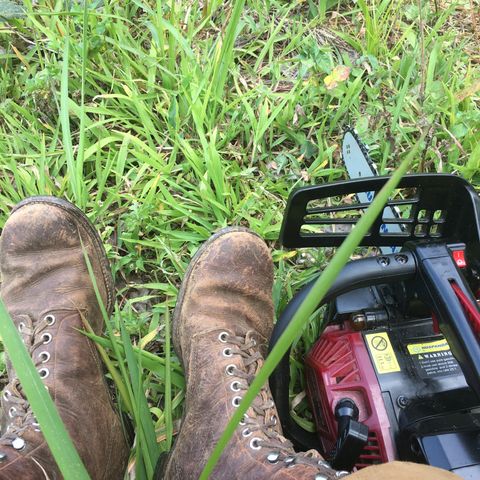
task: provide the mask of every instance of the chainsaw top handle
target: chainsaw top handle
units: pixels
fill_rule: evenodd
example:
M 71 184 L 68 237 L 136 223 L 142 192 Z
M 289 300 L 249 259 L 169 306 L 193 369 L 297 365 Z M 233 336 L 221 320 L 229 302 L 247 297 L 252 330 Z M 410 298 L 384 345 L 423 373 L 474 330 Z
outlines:
M 447 174 L 416 174 L 404 176 L 390 198 L 382 212 L 378 215 L 369 231 L 362 240 L 359 246 L 390 247 L 402 247 L 408 242 L 422 239 L 447 241 L 447 243 L 464 242 L 468 247 L 480 242 L 480 200 L 474 188 L 465 180 L 458 176 Z M 335 247 L 341 244 L 375 196 L 390 178 L 384 176 L 334 182 L 299 188 L 290 193 L 280 233 L 280 241 L 283 246 L 289 248 L 314 247 Z M 369 202 L 362 202 L 358 198 L 367 198 Z

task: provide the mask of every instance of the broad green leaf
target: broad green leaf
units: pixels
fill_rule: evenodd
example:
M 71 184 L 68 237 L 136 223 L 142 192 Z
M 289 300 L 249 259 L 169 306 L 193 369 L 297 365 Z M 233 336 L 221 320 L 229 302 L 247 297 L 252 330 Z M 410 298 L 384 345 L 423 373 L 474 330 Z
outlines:
M 22 6 L 16 2 L 7 0 L 0 0 L 0 22 L 17 18 L 21 18 L 25 17 L 25 13 Z

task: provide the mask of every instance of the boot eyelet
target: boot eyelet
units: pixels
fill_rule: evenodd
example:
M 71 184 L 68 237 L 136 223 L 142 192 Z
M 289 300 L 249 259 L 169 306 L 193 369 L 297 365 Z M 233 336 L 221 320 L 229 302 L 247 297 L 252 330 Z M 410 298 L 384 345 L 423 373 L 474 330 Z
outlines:
M 20 437 L 16 437 L 12 442 L 12 447 L 17 450 L 22 450 L 24 449 L 26 444 L 24 439 Z
M 16 408 L 12 406 L 12 408 L 11 406 L 8 412 L 9 417 L 12 418 L 14 417 L 17 410 Z
M 295 464 L 295 460 L 296 460 L 294 456 L 288 456 L 284 459 L 284 463 L 288 466 L 286 467 L 293 467 Z
M 240 404 L 242 399 L 243 398 L 239 396 L 235 396 L 232 400 L 232 404 L 236 409 Z
M 254 450 L 259 450 L 262 448 L 259 442 L 261 441 L 261 439 L 257 437 L 254 437 L 250 442 L 249 447 Z
M 275 451 L 271 451 L 267 456 L 267 460 L 270 464 L 274 464 L 278 463 L 278 458 L 279 460 L 280 453 Z
M 41 360 L 41 363 L 45 363 L 49 361 L 50 357 L 50 353 L 46 351 L 42 351 L 39 355 L 39 359 Z
M 229 348 L 225 348 L 223 351 L 223 356 L 227 357 L 231 357 L 233 354 L 231 349 Z
M 234 369 L 237 367 L 233 364 L 228 364 L 225 370 L 225 371 L 227 375 L 232 376 L 233 376 L 234 372 Z
M 54 324 L 56 320 L 55 316 L 53 314 L 49 314 L 45 316 L 44 319 L 46 321 L 47 325 L 51 326 L 54 325 Z
M 335 474 L 336 477 L 339 478 L 346 477 L 344 476 L 349 475 L 349 472 L 345 471 L 336 471 Z
M 328 477 L 324 475 L 320 474 L 316 474 L 314 478 L 314 480 L 328 480 Z
M 52 335 L 49 333 L 44 333 L 42 337 L 43 341 L 43 344 L 48 344 L 50 343 L 52 339 Z
M 23 322 L 21 322 L 19 323 L 17 328 L 20 333 L 22 333 L 25 326 L 25 323 Z
M 277 417 L 276 415 L 272 415 L 270 420 L 271 420 L 272 423 L 273 421 L 273 426 L 276 426 L 278 422 Z
M 248 418 L 249 417 L 245 414 L 244 414 L 242 419 L 239 423 L 239 425 L 244 426 L 248 423 L 246 422 Z
M 248 428 L 246 428 L 242 430 L 242 436 L 244 437 L 248 437 L 252 435 L 252 431 Z
M 10 391 L 6 390 L 3 393 L 3 398 L 5 401 L 9 401 L 9 400 L 11 396 L 12 395 Z
M 42 369 L 38 370 L 39 373 L 41 378 L 44 379 L 48 377 L 49 375 L 49 370 L 46 368 L 40 368 Z
M 257 344 L 256 340 L 254 339 L 252 339 L 252 344 L 254 348 Z
M 41 431 L 40 426 L 38 422 L 34 422 L 33 421 L 32 426 L 34 426 L 34 431 L 39 432 Z
M 218 337 L 219 341 L 223 343 L 227 343 L 227 339 L 229 336 L 229 334 L 228 333 L 224 331 L 225 332 L 221 332 Z
M 231 390 L 235 392 L 237 392 L 241 390 L 240 387 L 240 383 L 237 381 L 233 381 L 230 386 Z
M 330 463 L 324 460 L 319 460 L 318 463 L 318 465 L 324 468 L 329 468 L 330 470 L 331 466 Z

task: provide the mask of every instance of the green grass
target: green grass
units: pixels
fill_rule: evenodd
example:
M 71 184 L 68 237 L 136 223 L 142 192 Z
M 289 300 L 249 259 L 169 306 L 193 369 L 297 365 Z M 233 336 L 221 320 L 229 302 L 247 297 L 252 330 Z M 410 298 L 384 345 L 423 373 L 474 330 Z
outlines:
M 159 451 L 168 451 L 179 424 L 184 396 L 180 365 L 171 348 L 168 312 L 172 310 L 183 273 L 198 245 L 217 229 L 230 224 L 247 225 L 264 237 L 272 248 L 276 267 L 274 298 L 278 313 L 295 291 L 323 267 L 331 251 L 285 252 L 276 243 L 287 195 L 293 187 L 344 178 L 339 145 L 343 126 L 354 125 L 371 149 L 371 155 L 383 173 L 393 170 L 426 130 L 430 132 L 419 155 L 412 161 L 411 172 L 458 172 L 477 185 L 480 181 L 480 149 L 479 44 L 469 0 L 449 3 L 436 11 L 434 3 L 411 1 L 306 2 L 262 1 L 116 1 L 66 2 L 41 0 L 34 5 L 25 1 L 26 16 L 0 23 L 0 229 L 14 204 L 28 195 L 51 194 L 70 199 L 82 208 L 98 228 L 106 246 L 117 284 L 117 309 L 109 324 L 112 334 L 101 343 L 111 358 L 111 369 L 122 377 L 126 391 L 121 406 L 138 422 L 147 415 L 140 395 L 145 392 Z M 132 453 L 132 468 L 149 475 L 150 433 L 144 431 Z M 338 64 L 351 67 L 350 77 L 330 91 L 323 81 Z M 310 325 L 296 347 L 297 354 L 316 338 L 317 325 Z M 302 389 L 301 363 L 293 362 L 292 397 Z M 303 401 L 297 410 L 304 423 L 310 420 Z M 338 36 L 329 41 L 325 27 Z

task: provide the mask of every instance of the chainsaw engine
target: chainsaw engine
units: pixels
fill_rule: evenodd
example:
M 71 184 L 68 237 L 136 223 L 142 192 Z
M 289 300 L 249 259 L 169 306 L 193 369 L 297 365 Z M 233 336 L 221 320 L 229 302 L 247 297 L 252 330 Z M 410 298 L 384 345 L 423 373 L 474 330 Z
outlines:
M 460 178 L 447 175 L 405 176 L 401 185 L 412 198 L 391 201 L 388 205 L 392 210 L 380 216 L 363 245 L 392 247 L 393 252 L 353 261 L 347 264 L 328 294 L 319 304 L 328 305 L 323 320 L 323 333 L 305 357 L 307 393 L 317 429 L 315 436 L 305 431 L 291 419 L 288 401 L 289 363 L 287 355 L 273 374 L 270 382 L 285 434 L 301 449 L 317 448 L 337 469 L 352 471 L 397 459 L 429 464 L 449 470 L 466 479 L 480 479 L 480 317 L 475 294 L 479 285 L 480 222 L 478 197 L 473 188 Z M 303 227 L 310 221 L 317 225 L 339 225 L 330 214 L 342 212 L 341 223 L 353 225 L 356 220 L 351 213 L 358 206 L 354 205 L 332 207 L 331 201 L 325 206 L 319 200 L 348 193 L 375 192 L 386 180 L 379 177 L 299 189 L 290 199 L 281 234 L 283 244 L 290 247 L 339 245 L 349 231 L 324 229 L 313 233 Z M 313 285 L 313 281 L 298 292 L 277 322 L 271 341 L 271 348 L 287 326 L 301 302 Z M 413 206 L 405 216 L 393 209 L 408 202 Z M 393 234 L 384 226 L 392 224 L 397 227 Z M 366 206 L 359 202 L 358 210 Z
M 330 325 L 305 358 L 308 392 L 323 450 L 342 468 L 360 468 L 397 459 L 433 464 L 451 470 L 464 469 L 476 464 L 479 459 L 475 413 L 480 403 L 468 386 L 461 369 L 452 352 L 448 343 L 427 311 L 401 312 L 398 308 L 403 302 L 396 299 L 395 294 L 404 294 L 386 286 L 365 288 L 338 297 L 335 302 Z M 346 417 L 340 426 L 340 410 L 346 407 L 352 410 L 343 412 Z M 448 425 L 449 432 L 433 436 L 433 432 L 443 432 Z M 452 427 L 463 416 L 463 425 Z M 457 431 L 467 427 L 476 431 Z

